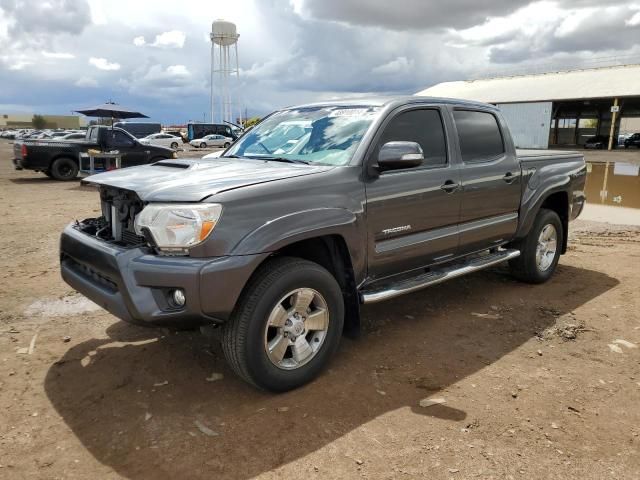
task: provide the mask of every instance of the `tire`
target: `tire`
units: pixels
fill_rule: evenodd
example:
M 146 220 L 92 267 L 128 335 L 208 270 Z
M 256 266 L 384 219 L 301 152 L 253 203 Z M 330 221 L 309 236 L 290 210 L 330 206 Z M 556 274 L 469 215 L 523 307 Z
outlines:
M 62 181 L 69 181 L 75 179 L 78 173 L 79 168 L 77 163 L 73 160 L 69 158 L 63 157 L 56 159 L 51 165 L 50 170 L 51 177 L 57 180 Z
M 204 142 L 201 142 L 200 144 L 200 148 L 206 148 L 207 146 L 208 145 Z
M 344 302 L 340 288 L 332 274 L 318 264 L 306 260 L 289 257 L 280 257 L 268 261 L 259 268 L 247 284 L 229 321 L 222 328 L 222 346 L 227 361 L 238 376 L 256 387 L 275 392 L 282 392 L 302 386 L 312 380 L 321 372 L 338 348 L 344 324 Z M 325 328 L 311 329 L 309 320 L 312 316 L 317 320 L 321 318 Z M 270 345 L 284 345 L 281 356 L 267 351 Z M 297 309 L 304 312 L 302 317 L 296 317 L 294 305 L 307 305 L 309 309 Z M 295 302 L 297 298 L 304 298 L 308 293 L 313 297 L 309 302 Z M 293 339 L 295 339 L 297 358 L 302 359 L 299 363 L 294 354 Z M 279 366 L 272 357 L 281 358 Z M 282 327 L 268 326 L 272 323 L 283 325 Z
M 513 276 L 521 281 L 534 284 L 544 283 L 551 278 L 557 266 L 562 248 L 564 235 L 562 223 L 557 213 L 547 209 L 540 209 L 529 233 L 525 238 L 518 242 L 513 244 L 514 248 L 520 249 L 522 255 L 508 262 Z M 553 247 L 552 238 L 544 241 L 545 247 L 538 243 L 553 230 L 555 230 L 555 249 L 551 252 Z M 543 253 L 539 258 L 538 253 L 539 244 Z
M 178 148 L 178 143 L 176 142 L 172 142 L 170 146 L 173 150 L 177 150 Z
M 230 145 L 230 143 L 229 142 L 225 142 L 224 144 L 224 148 L 228 148 Z

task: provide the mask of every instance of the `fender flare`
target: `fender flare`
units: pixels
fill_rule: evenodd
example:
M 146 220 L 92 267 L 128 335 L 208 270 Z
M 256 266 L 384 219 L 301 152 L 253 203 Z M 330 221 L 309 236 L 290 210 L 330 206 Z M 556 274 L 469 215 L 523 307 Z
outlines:
M 230 255 L 247 255 L 274 252 L 299 241 L 325 236 L 334 235 L 340 236 L 344 239 L 352 264 L 356 278 L 364 274 L 366 267 L 366 251 L 360 247 L 366 239 L 365 233 L 360 230 L 360 223 L 355 213 L 343 208 L 317 208 L 290 213 L 266 222 L 242 238 L 231 251 Z
M 552 195 L 558 193 L 563 193 L 567 195 L 567 213 L 570 214 L 571 202 L 568 193 L 568 186 L 570 183 L 570 178 L 565 175 L 550 179 L 545 188 L 539 188 L 540 186 L 533 187 L 529 184 L 525 190 L 521 207 L 521 219 L 515 237 L 517 239 L 526 237 L 532 227 L 538 213 L 546 199 Z M 568 218 L 562 219 L 563 224 L 567 222 Z M 564 224 L 565 230 L 567 226 Z

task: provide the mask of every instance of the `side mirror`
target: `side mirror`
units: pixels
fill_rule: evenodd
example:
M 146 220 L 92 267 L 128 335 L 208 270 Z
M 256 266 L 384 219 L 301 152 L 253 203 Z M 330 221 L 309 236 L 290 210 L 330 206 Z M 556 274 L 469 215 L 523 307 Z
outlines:
M 424 156 L 422 148 L 418 143 L 409 141 L 392 141 L 384 144 L 379 150 L 377 162 L 379 171 L 409 168 L 415 167 L 421 165 L 424 160 Z

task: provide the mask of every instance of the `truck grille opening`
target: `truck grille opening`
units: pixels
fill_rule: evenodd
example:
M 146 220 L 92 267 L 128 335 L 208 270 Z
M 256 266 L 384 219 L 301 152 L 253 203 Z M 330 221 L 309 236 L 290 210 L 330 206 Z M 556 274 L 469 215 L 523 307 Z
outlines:
M 146 239 L 135 232 L 135 218 L 140 212 L 144 206 L 135 193 L 124 190 L 103 187 L 100 191 L 102 216 L 83 220 L 77 226 L 80 230 L 87 234 L 120 246 L 131 247 L 141 246 L 147 244 Z

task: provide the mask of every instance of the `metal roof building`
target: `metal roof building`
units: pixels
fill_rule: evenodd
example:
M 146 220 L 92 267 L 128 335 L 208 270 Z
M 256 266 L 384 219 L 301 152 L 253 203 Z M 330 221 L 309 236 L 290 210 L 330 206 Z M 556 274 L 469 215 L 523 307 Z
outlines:
M 459 98 L 495 104 L 501 109 L 519 146 L 533 148 L 546 148 L 550 145 L 583 145 L 587 138 L 596 135 L 613 136 L 613 146 L 615 146 L 618 134 L 640 132 L 640 64 L 578 70 L 440 83 L 417 93 L 418 95 Z

